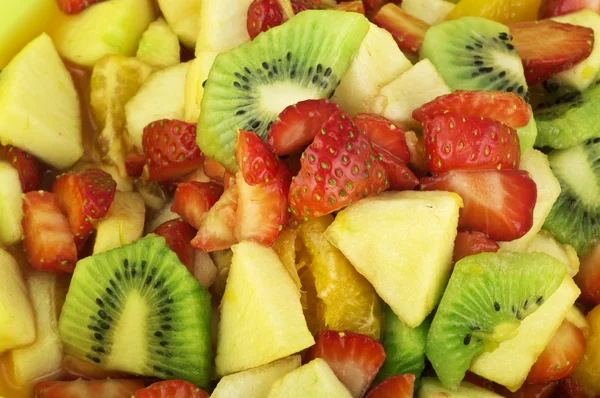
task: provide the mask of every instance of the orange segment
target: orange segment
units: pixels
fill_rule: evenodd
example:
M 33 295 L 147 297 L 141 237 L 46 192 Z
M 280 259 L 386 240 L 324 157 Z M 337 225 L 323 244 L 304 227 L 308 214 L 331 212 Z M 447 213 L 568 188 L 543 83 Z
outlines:
M 536 20 L 541 0 L 461 0 L 447 17 L 447 21 L 467 16 L 477 16 L 482 17 L 506 24 L 511 23 Z

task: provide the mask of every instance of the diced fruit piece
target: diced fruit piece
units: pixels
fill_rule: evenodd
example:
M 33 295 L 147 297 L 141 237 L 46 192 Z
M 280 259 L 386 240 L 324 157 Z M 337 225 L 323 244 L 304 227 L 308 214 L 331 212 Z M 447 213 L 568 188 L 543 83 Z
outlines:
M 482 388 L 468 382 L 464 381 L 459 385 L 457 389 L 449 389 L 442 385 L 440 381 L 431 377 L 426 377 L 422 379 L 422 385 L 417 396 L 420 398 L 436 398 L 440 397 L 471 398 L 501 398 L 501 396 L 484 388 Z
M 538 253 L 533 254 L 504 252 L 502 253 L 482 253 L 462 259 L 455 266 L 428 333 L 426 349 L 427 356 L 444 386 L 454 389 L 458 387 L 473 360 L 477 360 L 487 352 L 491 355 L 497 354 L 499 345 L 518 337 L 522 320 L 536 313 L 538 309 L 559 287 L 565 276 L 566 265 L 547 255 Z M 513 355 L 514 363 L 497 377 L 514 376 L 519 360 L 523 362 L 528 353 L 523 351 L 520 355 Z M 539 339 L 531 337 L 532 341 L 521 347 L 530 347 L 538 343 Z M 511 383 L 510 387 L 518 388 L 526 376 L 518 383 Z M 543 329 L 544 325 L 535 325 Z M 573 286 L 572 280 L 566 279 Z
M 586 303 L 594 305 L 600 304 L 600 244 L 595 244 L 591 251 L 585 256 L 581 258 L 580 271 L 574 278 L 576 282 L 581 290 L 581 300 Z
M 213 251 L 210 255 L 214 262 L 217 267 L 217 275 L 212 291 L 216 293 L 217 297 L 222 297 L 224 293 L 225 288 L 227 279 L 232 261 L 233 253 L 231 249 L 224 249 L 226 250 Z
M 424 139 L 420 133 L 419 137 L 414 131 L 407 131 L 405 134 L 406 141 L 408 146 L 411 158 L 409 165 L 414 172 L 419 176 L 425 176 L 428 172 L 426 157 L 425 144 Z
M 191 247 L 190 242 L 195 236 L 196 232 L 190 225 L 181 219 L 168 221 L 156 228 L 154 232 L 156 234 L 164 237 L 170 249 L 176 253 L 180 261 L 191 271 L 193 271 L 194 261 L 194 249 Z
M 22 237 L 23 233 L 22 221 L 23 217 L 22 198 L 23 193 L 17 170 L 11 166 L 8 162 L 0 161 L 0 186 L 3 188 L 0 191 L 0 246 L 4 245 L 10 246 L 20 241 Z
M 235 152 L 236 160 L 244 181 L 250 185 L 255 185 L 272 180 L 275 176 L 279 168 L 279 161 L 273 153 L 270 148 L 256 133 L 239 130 L 235 146 Z M 313 141 L 312 136 L 309 142 Z M 318 130 L 315 129 L 315 135 Z
M 203 97 L 204 89 L 203 85 L 207 78 L 210 70 L 218 53 L 216 52 L 200 52 L 191 63 L 187 74 L 184 93 L 185 111 L 185 121 L 192 123 L 197 123 L 199 118 L 201 107 L 201 102 Z
M 587 320 L 585 316 L 576 304 L 569 309 L 565 315 L 565 319 L 564 320 L 569 322 L 580 328 L 586 338 L 589 338 L 592 333 L 591 325 Z
M 198 229 L 204 220 L 205 214 L 219 199 L 223 193 L 223 186 L 213 183 L 202 183 L 193 181 L 193 182 L 178 183 L 171 210 L 181 216 L 184 220 L 195 228 Z
M 381 88 L 400 75 L 412 66 L 410 62 L 399 49 L 391 34 L 371 22 L 370 28 L 348 70 L 343 76 L 339 85 L 336 90 L 332 100 L 351 115 L 355 115 L 361 112 L 367 112 L 367 103 L 368 99 L 378 94 Z M 341 3 L 340 6 L 346 4 L 351 3 Z
M 182 63 L 153 73 L 145 82 L 125 106 L 125 111 L 127 123 L 127 129 L 131 143 L 140 150 L 142 146 L 143 129 L 152 122 L 162 119 L 184 120 L 184 92 L 186 77 L 190 63 Z
M 349 398 L 353 396 L 338 379 L 325 360 L 317 358 L 287 374 L 275 382 L 267 398 L 315 398 L 319 397 L 328 398 Z
M 254 39 L 259 34 L 268 30 L 273 27 L 281 25 L 287 19 L 282 8 L 277 0 L 253 0 L 248 9 L 246 26 L 250 39 Z
M 144 386 L 144 382 L 140 379 L 131 379 L 121 380 L 117 379 L 95 380 L 85 380 L 79 379 L 74 381 L 50 381 L 40 382 L 35 385 L 34 394 L 34 398 L 72 398 L 90 396 L 96 396 L 106 398 L 120 398 L 133 396 L 136 391 Z
M 572 376 L 570 376 L 563 379 L 559 380 L 557 389 L 556 390 L 556 396 L 563 396 L 571 398 L 589 398 L 588 391 L 584 390 L 584 389 L 576 378 Z
M 522 321 L 515 337 L 501 343 L 497 349 L 492 352 L 485 352 L 475 359 L 470 368 L 472 372 L 505 386 L 511 391 L 515 391 L 521 387 L 535 361 L 550 341 L 579 294 L 579 290 L 570 277 L 566 277 L 561 284 L 551 296 L 542 299 L 543 303 L 534 313 L 528 316 Z
M 410 190 L 416 188 L 419 184 L 419 180 L 403 161 L 393 155 L 392 155 L 385 150 L 377 147 L 377 145 L 373 145 L 373 149 L 377 152 L 385 170 L 388 175 L 390 185 L 388 189 L 397 191 Z
M 301 169 L 298 175 L 293 179 L 288 199 L 292 214 L 298 218 L 314 218 L 340 209 L 351 203 L 369 196 L 378 194 L 389 187 L 388 177 L 383 166 L 372 149 L 369 141 L 354 123 L 347 113 L 339 111 L 332 115 L 322 127 L 322 132 L 316 136 L 312 144 L 304 151 L 301 161 Z
M 236 47 L 250 39 L 246 28 L 247 12 L 252 0 L 226 0 L 216 2 L 212 0 L 200 0 L 200 9 L 198 26 L 199 30 L 196 43 L 195 54 L 197 56 L 202 52 L 223 52 L 228 51 Z
M 421 47 L 422 42 L 430 25 L 422 20 L 411 15 L 395 4 L 390 3 L 383 6 L 371 19 L 376 25 L 389 31 L 400 49 L 405 52 L 414 55 L 418 55 Z
M 274 383 L 280 378 L 301 366 L 301 357 L 297 355 L 290 357 L 275 361 L 265 365 L 245 371 L 231 374 L 221 378 L 211 396 L 213 398 L 231 398 L 239 396 L 243 396 L 246 398 L 266 398 Z
M 586 396 L 591 396 L 600 394 L 600 310 L 600 306 L 596 306 L 593 310 L 588 313 L 587 318 L 592 327 L 593 333 L 591 337 L 587 341 L 586 351 L 580 363 L 576 369 L 573 376 L 586 391 L 588 395 Z
M 199 228 L 196 237 L 190 242 L 196 250 L 209 252 L 227 249 L 237 242 L 234 231 L 237 221 L 236 215 L 238 207 L 238 187 L 235 185 L 225 191 L 221 197 L 207 213 L 205 218 Z
M 198 145 L 206 155 L 220 162 L 230 171 L 238 171 L 233 152 L 238 129 L 257 132 L 263 139 L 267 136 L 269 126 L 286 107 L 306 99 L 328 98 L 333 92 L 352 61 L 369 29 L 369 22 L 360 14 L 326 10 L 308 10 L 300 13 L 284 24 L 269 30 L 251 42 L 218 56 L 205 84 L 198 127 Z M 313 51 L 308 43 L 319 42 L 319 51 Z
M 353 121 L 361 130 L 372 143 L 387 151 L 405 163 L 410 162 L 410 153 L 407 145 L 404 131 L 389 120 L 379 115 L 365 113 L 361 113 L 354 116 Z
M 426 190 L 449 191 L 457 193 L 464 202 L 459 221 L 459 227 L 468 230 L 479 230 L 486 233 L 491 239 L 509 241 L 522 237 L 530 230 L 533 224 L 533 213 L 537 195 L 536 185 L 526 172 L 518 170 L 453 170 L 441 175 L 421 179 L 422 189 Z
M 10 253 L 0 248 L 0 265 L 2 263 L 0 283 L 0 351 L 1 352 L 33 343 L 36 337 L 35 328 L 34 314 L 28 298 L 28 291 L 19 266 Z
M 2 71 L 2 79 L 0 79 L 0 145 L 12 145 L 25 151 L 56 168 L 65 169 L 77 162 L 83 153 L 79 100 L 71 77 L 59 56 L 49 36 L 43 33 L 22 49 Z M 49 97 L 53 100 L 41 100 Z
M 352 1 L 347 1 L 339 4 L 334 8 L 337 10 L 349 12 L 356 12 L 365 15 L 365 10 L 364 3 L 360 0 L 354 0 Z
M 164 381 L 156 382 L 145 388 L 140 389 L 135 392 L 135 398 L 170 398 L 174 397 L 197 398 L 210 398 L 208 393 L 189 382 L 181 380 L 168 380 Z
M 312 142 L 330 116 L 339 110 L 338 106 L 325 99 L 320 100 L 306 100 L 287 107 L 280 113 L 269 129 L 266 141 L 276 155 L 284 156 L 303 149 Z
M 496 0 L 492 2 L 485 0 L 467 0 L 457 5 L 447 17 L 447 19 L 458 19 L 467 16 L 475 16 L 490 19 L 502 23 L 508 23 L 525 21 L 529 21 L 537 19 L 537 15 L 541 0 L 514 1 L 512 0 Z
M 202 8 L 201 1 L 189 0 L 178 1 L 162 0 L 158 0 L 158 4 L 161 12 L 169 26 L 179 39 L 185 46 L 193 49 L 195 45 L 199 30 L 200 9 L 204 12 Z
M 147 376 L 183 379 L 205 387 L 210 380 L 211 334 L 211 312 L 210 295 L 196 280 L 168 247 L 164 238 L 154 235 L 150 235 L 131 244 L 110 251 L 85 258 L 78 262 L 59 320 L 59 331 L 67 353 L 109 369 Z M 188 336 L 183 341 L 180 336 Z
M 27 284 L 32 304 L 36 315 L 35 319 L 36 339 L 34 343 L 26 347 L 14 349 L 9 353 L 12 372 L 18 385 L 25 385 L 39 378 L 50 375 L 60 370 L 62 359 L 62 344 L 58 331 L 57 306 L 57 276 L 41 272 L 33 272 L 28 275 Z
M 595 11 L 600 12 L 600 1 L 596 0 L 542 0 L 539 10 L 539 18 L 542 19 L 549 18 L 572 13 L 587 8 Z
M 371 283 L 379 295 L 392 309 L 400 319 L 410 327 L 417 327 L 438 303 L 451 271 L 453 246 L 458 222 L 458 215 L 462 202 L 459 196 L 449 192 L 421 192 L 407 191 L 385 193 L 376 197 L 365 199 L 340 212 L 325 234 L 326 238 L 344 254 L 361 274 Z M 436 242 L 436 251 L 430 250 L 431 242 Z M 417 289 L 414 281 L 419 281 Z
M 485 252 L 497 252 L 499 249 L 499 245 L 482 232 L 476 231 L 471 231 L 465 232 L 458 232 L 455 242 L 454 248 L 453 261 L 456 262 L 465 257 Z
M 193 275 L 204 288 L 208 290 L 212 286 L 216 280 L 218 270 L 216 266 L 209 253 L 205 252 L 194 251 L 193 257 L 193 265 L 191 270 Z M 187 243 L 189 244 L 191 238 Z
M 83 11 L 87 8 L 93 5 L 98 2 L 102 1 L 104 0 L 56 0 L 61 10 L 62 11 L 67 14 L 76 14 Z
M 60 54 L 68 60 L 79 65 L 90 67 L 107 54 L 119 54 L 129 56 L 134 55 L 139 41 L 143 33 L 154 18 L 154 10 L 151 0 L 112 0 L 102 2 L 76 15 L 61 15 L 55 23 L 56 28 L 52 32 L 52 37 Z
M 141 37 L 136 53 L 136 57 L 150 65 L 157 68 L 165 68 L 179 63 L 180 59 L 180 47 L 178 38 L 167 24 L 164 19 L 160 18 L 151 23 Z
M 434 25 L 442 22 L 455 6 L 452 1 L 440 0 L 403 0 L 401 3 L 401 8 L 407 13 L 426 22 L 430 25 Z
M 221 304 L 221 318 L 219 324 L 219 335 L 215 362 L 217 375 L 222 376 L 232 373 L 260 366 L 300 351 L 312 345 L 314 341 L 306 325 L 300 302 L 300 294 L 289 274 L 273 250 L 250 242 L 243 242 L 231 247 L 234 253 L 225 291 Z M 262 275 L 269 275 L 268 281 Z
M 541 230 L 534 238 L 526 251 L 531 253 L 536 252 L 549 254 L 567 265 L 567 273 L 572 277 L 578 274 L 580 263 L 577 253 L 572 246 L 559 243 L 548 231 Z
M 41 174 L 40 165 L 38 161 L 28 153 L 10 145 L 3 147 L 0 146 L 0 159 L 3 157 L 8 162 L 17 170 L 21 184 L 22 191 L 26 193 L 30 191 L 39 190 L 41 183 Z
M 220 163 L 213 160 L 206 156 L 204 158 L 204 171 L 207 176 L 212 180 L 219 181 L 224 181 L 225 179 L 226 170 Z
M 142 237 L 144 229 L 145 217 L 146 208 L 143 199 L 139 193 L 133 192 L 123 192 L 117 191 L 108 212 L 103 220 L 96 225 L 96 234 L 93 251 L 94 254 L 107 251 L 135 241 Z
M 174 202 L 171 200 L 161 207 L 156 209 L 152 217 L 148 221 L 145 225 L 144 233 L 146 234 L 150 233 L 156 229 L 160 225 L 168 221 L 180 218 L 178 214 L 171 211 L 171 207 Z
M 393 376 L 385 380 L 373 388 L 366 396 L 366 398 L 385 398 L 389 397 L 404 398 L 412 398 L 414 391 L 415 376 L 411 374 L 401 375 Z

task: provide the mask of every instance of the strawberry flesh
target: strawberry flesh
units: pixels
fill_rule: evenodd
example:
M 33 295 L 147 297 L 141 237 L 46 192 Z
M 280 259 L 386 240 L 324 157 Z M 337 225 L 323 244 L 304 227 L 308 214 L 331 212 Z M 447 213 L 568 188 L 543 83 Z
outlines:
M 145 162 L 145 156 L 133 148 L 124 158 L 125 169 L 127 173 L 127 175 L 133 177 L 137 178 L 142 175 Z
M 285 20 L 283 10 L 276 0 L 254 0 L 249 6 L 247 14 L 247 30 L 251 39 L 253 39 L 261 33 L 266 31 L 273 27 L 281 25 Z
M 454 246 L 453 261 L 456 262 L 465 257 L 484 252 L 497 252 L 499 249 L 499 245 L 488 237 L 485 233 L 477 231 L 459 231 L 455 240 Z
M 137 390 L 133 398 L 209 398 L 209 394 L 195 385 L 189 382 L 181 380 L 168 380 L 156 382 L 145 388 Z
M 579 272 L 575 275 L 574 279 L 581 291 L 580 301 L 594 306 L 600 304 L 600 244 L 596 244 L 590 252 L 581 258 Z
M 207 157 L 204 157 L 204 172 L 206 176 L 213 180 L 220 182 L 224 182 L 224 177 L 226 170 L 220 163 L 211 159 Z
M 588 8 L 597 12 L 600 12 L 600 0 L 542 0 L 539 10 L 539 19 L 544 19 L 571 13 Z
M 237 223 L 236 215 L 238 206 L 238 188 L 236 184 L 227 189 L 211 209 L 207 213 L 203 221 L 198 230 L 196 237 L 191 241 L 191 245 L 197 250 L 207 252 L 228 249 L 237 242 L 234 231 Z
M 6 160 L 17 170 L 19 177 L 23 193 L 39 190 L 41 186 L 41 169 L 38 160 L 28 153 L 10 145 L 4 146 L 5 147 L 0 146 L 0 158 L 3 155 Z
M 426 33 L 430 25 L 423 21 L 407 13 L 398 6 L 391 3 L 382 7 L 372 18 L 371 22 L 391 33 L 399 48 L 404 52 L 414 55 L 419 55 L 420 48 Z
M 75 14 L 80 12 L 97 3 L 98 3 L 104 0 L 57 0 L 58 5 L 62 12 L 69 14 Z
M 144 381 L 141 379 L 130 379 L 122 380 L 109 378 L 104 380 L 84 380 L 80 379 L 72 381 L 50 381 L 38 382 L 34 388 L 34 398 L 83 398 L 91 397 L 114 398 L 132 397 L 135 392 L 144 387 Z
M 373 144 L 373 149 L 379 154 L 379 159 L 383 165 L 389 179 L 389 189 L 396 191 L 411 190 L 415 188 L 419 185 L 419 180 L 406 164 L 401 160 L 384 149 L 377 146 L 378 145 Z
M 216 203 L 223 193 L 223 186 L 215 183 L 205 183 L 193 181 L 189 182 L 179 183 L 175 192 L 173 203 L 171 210 L 179 215 L 185 221 L 198 230 L 204 219 L 205 213 Z
M 235 155 L 238 165 L 246 183 L 253 185 L 259 184 L 274 179 L 279 167 L 279 161 L 268 146 L 257 133 L 239 130 L 237 140 L 235 146 Z
M 405 163 L 409 163 L 411 159 L 409 150 L 405 136 L 405 132 L 391 121 L 379 115 L 367 113 L 359 113 L 353 119 L 354 122 L 372 143 L 384 149 Z
M 365 398 L 412 398 L 414 393 L 415 374 L 407 374 L 405 375 L 400 375 L 389 377 L 375 387 L 367 394 Z
M 155 229 L 154 233 L 164 237 L 170 249 L 178 255 L 180 261 L 192 272 L 194 263 L 194 250 L 191 245 L 190 242 L 196 235 L 194 228 L 184 221 L 180 219 L 170 220 L 162 224 Z

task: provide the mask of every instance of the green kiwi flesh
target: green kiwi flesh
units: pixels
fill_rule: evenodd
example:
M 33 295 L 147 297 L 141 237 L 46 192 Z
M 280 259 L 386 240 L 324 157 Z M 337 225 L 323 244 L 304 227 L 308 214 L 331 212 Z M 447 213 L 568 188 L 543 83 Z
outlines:
M 465 17 L 460 19 L 437 24 L 428 29 L 421 47 L 420 59 L 428 58 L 435 66 L 449 87 L 454 90 L 495 90 L 513 92 L 528 100 L 529 94 L 521 59 L 514 48 L 508 27 L 499 23 L 479 17 Z
M 428 333 L 426 347 L 426 354 L 443 385 L 452 389 L 458 388 L 473 359 L 485 351 L 493 351 L 501 342 L 514 338 L 521 321 L 536 310 L 558 287 L 566 274 L 566 264 L 544 253 L 533 253 L 499 252 L 497 253 L 483 253 L 467 257 L 457 262 Z
M 330 10 L 308 10 L 300 13 L 285 23 L 259 35 L 255 39 L 217 57 L 205 83 L 197 134 L 197 141 L 200 148 L 206 155 L 218 161 L 231 171 L 237 171 L 237 166 L 233 152 L 238 129 L 256 132 L 265 138 L 271 124 L 285 107 L 306 99 L 318 99 L 331 97 L 354 57 L 370 27 L 368 20 L 361 14 Z
M 544 224 L 544 229 L 552 232 L 561 243 L 569 244 L 575 248 L 580 255 L 586 254 L 596 240 L 600 239 L 600 138 L 594 138 L 571 148 L 563 150 L 555 150 L 549 154 L 550 164 L 554 174 L 561 184 L 561 192 Z
M 179 260 L 176 254 L 168 248 L 164 238 L 154 235 L 149 235 L 135 243 L 82 259 L 77 264 L 59 320 L 59 331 L 64 344 L 65 352 L 108 369 L 167 379 L 184 379 L 200 386 L 207 386 L 211 375 L 211 297 Z

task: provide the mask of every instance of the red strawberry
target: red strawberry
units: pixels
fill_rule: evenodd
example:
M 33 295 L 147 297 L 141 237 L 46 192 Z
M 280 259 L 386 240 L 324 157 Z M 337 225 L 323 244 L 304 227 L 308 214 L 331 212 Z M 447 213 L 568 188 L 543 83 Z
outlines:
M 404 131 L 389 120 L 381 116 L 367 113 L 361 113 L 356 115 L 353 119 L 355 123 L 372 143 L 384 149 L 405 163 L 409 163 L 411 159 L 409 149 L 406 140 Z
M 525 126 L 529 121 L 532 115 L 531 110 L 523 98 L 513 93 L 497 91 L 464 91 L 460 90 L 446 95 L 440 96 L 429 102 L 414 110 L 412 115 L 414 119 L 423 123 L 437 115 L 450 113 L 466 116 L 490 118 L 503 123 L 513 128 Z
M 384 149 L 378 147 L 377 145 L 373 144 L 373 149 L 378 153 L 380 161 L 383 165 L 385 170 L 388 175 L 390 185 L 388 189 L 398 191 L 411 190 L 419 185 L 419 180 L 406 164 L 395 156 L 391 154 Z
M 521 237 L 530 230 L 533 223 L 533 211 L 537 196 L 537 188 L 535 183 L 525 171 L 511 170 L 469 170 L 462 171 L 454 170 L 441 175 L 421 179 L 421 187 L 425 190 L 437 190 L 454 192 L 462 197 L 465 206 L 460 210 L 459 229 L 478 230 L 484 232 L 492 239 L 498 241 L 511 241 Z
M 131 379 L 123 380 L 111 379 L 87 381 L 80 379 L 68 382 L 62 381 L 47 381 L 37 383 L 34 388 L 34 398 L 86 398 L 91 397 L 114 398 L 121 398 L 130 397 L 138 390 L 144 386 L 143 380 L 139 379 Z
M 57 0 L 59 8 L 66 14 L 74 14 L 78 13 L 99 2 L 104 0 Z
M 196 125 L 176 120 L 163 119 L 151 123 L 143 129 L 143 147 L 145 155 L 145 166 L 148 172 L 147 181 L 159 181 L 176 180 L 200 167 L 203 163 L 203 156 L 196 143 Z
M 348 1 L 338 4 L 335 8 L 335 10 L 360 13 L 360 14 L 365 15 L 365 7 L 363 1 L 359 0 L 354 0 L 356 1 Z
M 320 9 L 322 4 L 321 5 L 321 0 L 291 0 L 292 7 L 294 14 L 296 14 L 302 11 L 314 9 Z
M 342 111 L 338 111 L 322 126 L 322 130 L 302 155 L 300 172 L 292 181 L 288 199 L 292 213 L 298 218 L 314 218 L 341 209 L 350 203 L 372 195 L 378 194 L 389 187 L 389 182 L 387 174 L 377 155 L 372 149 L 369 141 L 352 121 L 348 114 Z
M 572 376 L 569 376 L 558 381 L 558 387 L 556 393 L 556 397 L 567 398 L 589 398 L 589 394 L 585 391 L 577 379 Z
M 194 255 L 194 250 L 191 246 L 190 242 L 196 235 L 194 228 L 184 221 L 180 219 L 174 219 L 166 222 L 157 227 L 154 232 L 156 234 L 164 237 L 170 249 L 178 255 L 180 261 L 191 271 L 193 271 Z
M 323 125 L 331 115 L 339 110 L 338 106 L 325 99 L 319 100 L 306 100 L 287 107 L 279 114 L 278 118 L 270 127 L 266 141 L 275 153 L 280 156 L 287 155 L 302 149 L 311 143 Z
M 50 192 L 38 191 L 32 191 L 23 196 L 23 210 L 24 216 L 22 222 L 24 233 L 23 246 L 27 256 L 33 268 L 43 271 L 52 272 L 73 272 L 77 259 L 77 247 L 68 221 L 61 211 L 56 196 Z
M 516 23 L 509 26 L 510 32 L 513 37 L 512 43 L 522 59 L 526 80 L 529 85 L 540 83 L 560 72 L 571 68 L 589 56 L 593 50 L 594 38 L 594 31 L 587 27 L 561 23 L 549 20 L 536 21 Z
M 324 359 L 338 378 L 348 389 L 353 397 L 362 397 L 369 387 L 383 363 L 386 355 L 381 344 L 368 336 L 351 332 L 341 332 L 330 330 L 320 331 L 316 339 L 316 344 L 309 349 L 306 356 L 309 360 L 320 358 Z
M 247 14 L 247 32 L 252 40 L 262 32 L 264 32 L 273 27 L 281 25 L 285 20 L 284 12 L 283 11 L 277 0 L 254 0 L 249 6 Z
M 497 252 L 499 249 L 499 245 L 482 232 L 476 231 L 470 231 L 466 232 L 458 232 L 454 245 L 453 261 L 456 262 L 465 257 L 484 252 Z
M 61 210 L 67 215 L 72 231 L 75 236 L 75 241 L 80 249 L 94 229 L 96 224 L 107 214 L 116 192 L 116 183 L 108 173 L 98 169 L 89 169 L 81 171 L 67 173 L 58 177 L 51 189 L 57 196 Z
M 515 130 L 493 119 L 452 114 L 440 114 L 431 119 L 427 119 L 424 124 L 423 133 L 425 139 L 428 167 L 430 171 L 436 174 L 455 169 L 470 170 L 499 169 L 515 169 L 519 167 L 520 149 L 518 134 Z
M 179 183 L 175 192 L 173 204 L 171 210 L 179 215 L 188 223 L 195 228 L 198 229 L 204 220 L 205 214 L 217 201 L 223 193 L 223 186 L 215 183 L 186 182 L 184 183 Z
M 366 13 L 370 16 L 374 14 L 384 5 L 390 1 L 388 0 L 363 0 L 364 5 Z
M 204 157 L 204 173 L 211 179 L 220 182 L 224 180 L 224 175 L 226 171 L 224 167 L 219 163 L 207 157 Z
M 597 12 L 600 12 L 600 0 L 542 0 L 539 10 L 539 18 L 541 19 L 568 14 L 574 12 L 588 8 Z
M 494 392 L 499 396 L 507 398 L 551 398 L 558 384 L 556 381 L 548 383 L 534 384 L 526 383 L 514 393 L 510 391 L 505 387 L 469 372 L 467 372 L 464 380 L 478 386 Z M 561 398 L 567 398 L 563 395 L 557 395 Z
M 133 149 L 126 155 L 124 161 L 127 174 L 132 177 L 139 177 L 142 175 L 145 161 L 145 154 L 140 154 L 137 150 Z
M 189 382 L 181 380 L 168 380 L 154 383 L 148 387 L 135 391 L 135 398 L 208 398 L 209 394 L 195 385 Z
M 0 157 L 4 156 L 9 163 L 17 170 L 21 184 L 23 193 L 39 190 L 41 185 L 41 171 L 39 162 L 32 156 L 30 154 L 10 145 L 4 146 L 5 147 L 0 146 Z
M 600 304 L 600 244 L 596 244 L 591 251 L 591 252 L 581 258 L 579 271 L 574 279 L 581 291 L 580 301 L 594 306 Z
M 237 242 L 234 232 L 236 224 L 236 214 L 238 206 L 238 189 L 237 184 L 228 188 L 221 197 L 207 213 L 205 218 L 199 228 L 196 236 L 191 242 L 192 247 L 200 251 L 209 252 L 227 249 Z
M 412 374 L 408 374 L 404 375 L 391 376 L 376 386 L 367 394 L 365 398 L 412 398 L 414 393 L 414 388 L 415 376 Z
M 279 160 L 274 156 L 269 147 L 256 133 L 239 130 L 237 140 L 235 146 L 235 155 L 238 165 L 246 183 L 254 185 L 271 180 L 275 177 L 279 167 Z
M 426 33 L 430 25 L 423 21 L 407 13 L 398 6 L 390 3 L 382 7 L 373 17 L 371 21 L 380 27 L 385 29 L 390 32 L 401 50 L 414 55 L 419 55 L 420 48 Z

